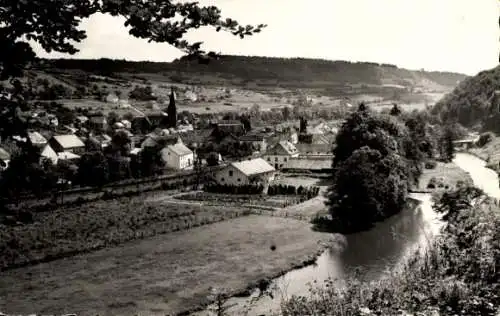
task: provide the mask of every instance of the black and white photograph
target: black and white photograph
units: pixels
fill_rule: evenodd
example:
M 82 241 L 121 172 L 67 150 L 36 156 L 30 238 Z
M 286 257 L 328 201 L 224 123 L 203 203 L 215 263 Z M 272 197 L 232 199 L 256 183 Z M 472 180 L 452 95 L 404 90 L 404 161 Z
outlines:
M 0 0 L 0 316 L 500 316 L 500 0 Z

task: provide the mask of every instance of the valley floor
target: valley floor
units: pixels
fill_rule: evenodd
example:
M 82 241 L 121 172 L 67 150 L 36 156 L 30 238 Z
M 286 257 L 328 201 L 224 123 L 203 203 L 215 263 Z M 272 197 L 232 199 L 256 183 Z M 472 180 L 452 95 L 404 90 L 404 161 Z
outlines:
M 29 314 L 34 312 L 44 314 L 76 313 L 80 315 L 131 315 L 138 312 L 149 315 L 162 315 L 176 313 L 206 302 L 211 287 L 222 287 L 240 291 L 259 279 L 274 276 L 316 256 L 322 244 L 328 241 L 329 235 L 313 232 L 310 228 L 310 223 L 286 218 L 251 215 L 227 221 L 129 243 L 117 247 L 25 268 L 7 271 L 0 273 L 0 308 L 3 312 Z M 277 249 L 271 250 L 273 244 Z

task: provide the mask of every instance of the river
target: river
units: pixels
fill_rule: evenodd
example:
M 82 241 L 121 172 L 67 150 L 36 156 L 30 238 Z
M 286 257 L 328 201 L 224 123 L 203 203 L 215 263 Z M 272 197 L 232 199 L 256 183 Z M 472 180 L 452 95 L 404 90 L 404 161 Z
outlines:
M 309 284 L 315 280 L 320 285 L 329 278 L 342 279 L 356 272 L 359 278 L 363 280 L 374 280 L 386 276 L 388 271 L 395 268 L 407 259 L 417 248 L 425 247 L 431 239 L 439 233 L 439 229 L 443 224 L 432 208 L 432 202 L 429 194 L 414 194 L 410 196 L 420 201 L 420 205 L 415 208 L 406 210 L 378 224 L 369 231 L 345 236 L 345 245 L 342 250 L 329 249 L 318 257 L 316 264 L 292 271 L 272 281 L 273 299 L 266 296 L 259 299 L 253 306 L 248 315 L 267 315 L 278 311 L 281 300 L 292 295 L 308 295 Z M 454 161 L 458 166 L 469 173 L 476 186 L 481 188 L 490 196 L 500 198 L 500 191 L 497 173 L 485 167 L 486 163 L 477 157 L 464 153 L 458 153 Z M 228 303 L 231 307 L 227 314 L 234 315 L 241 315 L 245 305 L 248 305 L 248 298 L 232 298 Z

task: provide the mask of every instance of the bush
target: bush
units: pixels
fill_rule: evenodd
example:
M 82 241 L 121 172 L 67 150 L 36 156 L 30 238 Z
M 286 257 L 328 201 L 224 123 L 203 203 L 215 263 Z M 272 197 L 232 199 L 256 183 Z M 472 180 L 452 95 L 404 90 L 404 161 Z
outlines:
M 435 169 L 437 165 L 437 162 L 433 161 L 429 161 L 425 162 L 425 168 L 428 169 Z
M 482 147 L 489 143 L 493 138 L 493 134 L 489 132 L 481 134 L 477 142 L 477 146 L 480 147 Z

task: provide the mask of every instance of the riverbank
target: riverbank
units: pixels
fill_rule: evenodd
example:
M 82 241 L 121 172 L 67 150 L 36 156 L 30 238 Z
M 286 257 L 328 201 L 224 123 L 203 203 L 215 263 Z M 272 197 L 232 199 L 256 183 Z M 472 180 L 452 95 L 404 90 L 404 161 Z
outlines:
M 283 316 L 315 315 L 324 314 L 335 316 L 352 315 L 460 315 L 500 315 L 499 307 L 500 303 L 500 272 L 497 266 L 500 253 L 500 213 L 497 204 L 488 201 L 471 209 L 464 209 L 455 216 L 450 217 L 441 234 L 434 242 L 428 242 L 427 251 L 416 252 L 399 271 L 393 271 L 391 276 L 380 281 L 367 283 L 354 279 L 350 279 L 343 283 L 341 288 L 331 280 L 319 288 L 315 286 L 307 297 L 298 297 L 287 300 L 283 306 L 282 311 Z M 458 165 L 467 165 L 477 186 L 489 186 L 487 192 L 498 192 L 498 178 L 495 173 L 487 172 L 482 162 L 477 162 L 462 155 L 456 158 Z M 482 179 L 488 176 L 492 179 Z
M 313 263 L 318 254 L 327 246 L 335 245 L 331 235 L 311 231 L 309 223 L 284 218 L 251 215 L 184 231 L 166 234 L 87 254 L 0 273 L 0 310 L 8 313 L 27 314 L 35 312 L 46 314 L 59 314 L 71 312 L 80 315 L 113 314 L 131 315 L 136 313 L 151 315 L 171 315 L 209 304 L 210 287 L 227 288 L 231 294 L 247 294 L 249 289 L 256 286 L 256 281 L 276 277 L 292 269 Z

